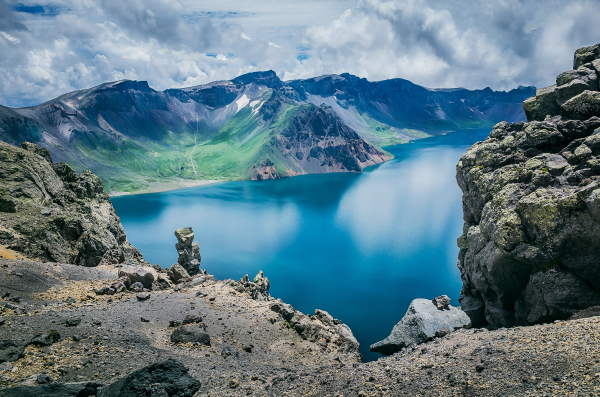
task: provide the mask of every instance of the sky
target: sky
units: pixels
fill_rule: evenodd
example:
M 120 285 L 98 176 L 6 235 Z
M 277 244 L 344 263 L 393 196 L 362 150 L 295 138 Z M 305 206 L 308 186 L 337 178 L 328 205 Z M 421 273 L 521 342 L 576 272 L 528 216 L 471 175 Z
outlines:
M 402 77 L 425 87 L 509 90 L 520 85 L 548 86 L 554 83 L 556 75 L 572 68 L 573 50 L 600 42 L 600 0 L 490 0 L 486 1 L 432 0 L 165 0 L 0 0 L 0 105 L 15 107 L 35 105 L 68 92 L 122 79 L 145 80 L 155 89 L 186 87 L 232 78 L 253 71 L 273 69 L 283 81 L 346 72 L 374 81 Z

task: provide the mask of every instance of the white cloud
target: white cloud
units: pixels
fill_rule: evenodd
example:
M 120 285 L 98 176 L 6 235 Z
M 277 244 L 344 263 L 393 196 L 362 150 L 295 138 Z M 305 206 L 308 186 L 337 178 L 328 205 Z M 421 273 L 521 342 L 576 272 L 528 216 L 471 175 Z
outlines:
M 361 0 L 329 25 L 309 27 L 305 39 L 305 46 L 312 49 L 313 55 L 299 67 L 287 73 L 286 78 L 304 77 L 318 74 L 347 72 L 374 80 L 401 77 L 429 87 L 456 87 L 510 89 L 519 84 L 543 86 L 552 84 L 557 74 L 571 67 L 573 50 L 581 46 L 594 44 L 600 41 L 600 27 L 595 16 L 600 13 L 600 2 L 587 0 L 562 1 L 505 0 L 468 4 L 463 1 L 419 0 Z
M 0 1 L 0 104 L 14 106 L 37 104 L 70 91 L 120 79 L 148 80 L 155 89 L 189 86 L 237 76 L 251 71 L 273 69 L 284 79 L 347 72 L 374 80 L 401 77 L 425 86 L 509 89 L 521 84 L 542 86 L 551 84 L 557 74 L 571 67 L 573 51 L 578 47 L 600 42 L 599 3 L 593 0 L 574 0 L 570 1 L 498 0 L 468 4 L 461 0 L 388 0 L 309 0 L 302 2 L 287 0 L 266 0 L 251 3 L 240 0 L 208 1 L 174 0 L 20 0 Z M 25 7 L 41 5 L 44 12 L 29 13 Z

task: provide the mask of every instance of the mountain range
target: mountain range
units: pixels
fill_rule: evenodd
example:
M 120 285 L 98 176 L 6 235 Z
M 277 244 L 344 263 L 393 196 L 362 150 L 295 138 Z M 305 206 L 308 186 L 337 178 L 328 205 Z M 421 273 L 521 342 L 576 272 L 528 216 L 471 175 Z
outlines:
M 392 157 L 383 147 L 458 129 L 490 127 L 501 120 L 512 122 L 526 120 L 521 103 L 535 94 L 535 87 L 519 87 L 510 91 L 425 88 L 402 79 L 373 82 L 348 74 L 322 76 L 303 80 L 281 81 L 273 71 L 247 73 L 229 81 L 219 81 L 194 87 L 156 91 L 144 81 L 123 80 L 69 93 L 39 105 L 25 108 L 0 107 L 0 140 L 16 145 L 28 141 L 47 148 L 55 161 L 64 161 L 78 171 L 88 169 L 102 177 L 107 191 L 113 194 L 157 190 L 202 180 L 270 179 L 312 173 L 339 172 L 360 172 L 364 167 L 384 162 Z

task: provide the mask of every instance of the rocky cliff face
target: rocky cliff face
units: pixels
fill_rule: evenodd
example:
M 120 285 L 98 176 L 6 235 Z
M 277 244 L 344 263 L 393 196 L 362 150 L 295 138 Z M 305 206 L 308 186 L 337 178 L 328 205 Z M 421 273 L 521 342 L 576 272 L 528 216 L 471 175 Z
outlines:
M 525 101 L 524 107 L 529 121 L 511 124 L 504 122 L 497 124 L 487 139 L 472 146 L 457 165 L 457 180 L 463 192 L 464 231 L 458 242 L 460 249 L 458 266 L 464 283 L 460 303 L 475 325 L 490 324 L 496 327 L 538 323 L 567 318 L 578 310 L 600 304 L 600 160 L 600 95 L 598 81 L 600 74 L 600 44 L 578 50 L 575 54 L 574 69 L 558 76 L 556 85 L 538 90 L 537 95 Z
M 88 171 L 78 174 L 66 163 L 53 164 L 49 152 L 44 148 L 39 149 L 36 145 L 25 142 L 18 148 L 0 141 L 0 243 L 32 259 L 89 266 L 96 266 L 101 263 L 145 262 L 139 251 L 128 242 L 119 218 L 114 210 L 100 178 Z

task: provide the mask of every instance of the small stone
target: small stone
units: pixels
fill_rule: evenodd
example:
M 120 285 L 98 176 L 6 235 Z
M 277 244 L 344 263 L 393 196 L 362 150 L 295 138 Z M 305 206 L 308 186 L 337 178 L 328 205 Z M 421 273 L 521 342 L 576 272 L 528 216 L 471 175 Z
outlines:
M 0 317 L 0 326 L 4 325 L 6 321 L 6 319 L 2 317 Z
M 77 317 L 70 317 L 72 318 L 68 318 L 65 323 L 68 326 L 78 326 L 81 322 L 81 318 Z
M 239 356 L 239 352 L 234 347 L 229 345 L 224 345 L 221 351 L 221 355 L 222 357 L 226 357 L 230 356 L 237 357 Z
M 52 380 L 48 375 L 44 374 L 41 374 L 37 376 L 36 381 L 39 384 L 44 384 L 51 383 L 52 381 Z
M 151 295 L 150 293 L 140 293 L 136 295 L 136 297 L 138 300 L 139 301 L 144 301 L 149 299 Z
M 239 380 L 235 379 L 231 379 L 229 382 L 229 387 L 232 389 L 234 389 L 238 387 L 239 385 Z
M 49 346 L 56 342 L 60 340 L 60 334 L 55 330 L 48 330 L 50 331 L 43 332 L 37 335 L 31 340 L 31 344 L 37 345 L 48 346 Z
M 433 304 L 437 307 L 438 310 L 443 310 L 447 308 L 450 304 L 451 303 L 451 299 L 446 295 L 442 295 L 437 297 L 432 300 Z
M 22 277 L 24 275 L 21 273 L 16 273 L 15 275 L 19 277 Z
M 170 320 L 169 323 L 169 327 L 171 327 L 173 328 L 181 326 L 183 324 L 179 321 L 175 320 Z
M 111 288 L 108 289 L 106 293 L 108 295 L 114 295 L 116 293 L 116 289 L 115 289 L 111 287 Z
M 214 302 L 216 298 L 215 296 L 211 296 L 207 299 L 211 302 Z
M 130 289 L 134 290 L 137 289 L 143 289 L 144 287 L 142 283 L 140 282 L 133 282 L 135 283 L 131 284 Z
M 477 364 L 475 368 L 477 372 L 481 372 L 486 368 L 481 364 Z
M 72 338 L 73 341 L 76 342 L 77 342 L 81 341 L 81 337 L 78 335 L 73 335 Z
M 203 321 L 201 316 L 200 316 L 196 314 L 188 314 L 183 321 L 183 325 L 190 324 L 199 323 Z
M 150 320 L 144 317 L 140 317 L 140 320 L 143 322 L 150 322 Z
M 185 325 L 175 329 L 171 335 L 170 339 L 172 343 L 183 343 L 196 342 L 205 345 L 210 346 L 210 335 L 196 325 Z
M 41 215 L 47 216 L 52 214 L 52 209 L 45 207 L 40 211 Z
M 77 302 L 77 300 L 73 297 L 68 297 L 66 300 L 67 303 L 73 304 Z

